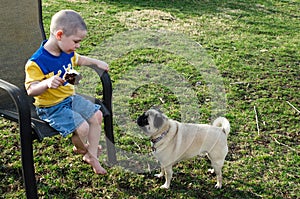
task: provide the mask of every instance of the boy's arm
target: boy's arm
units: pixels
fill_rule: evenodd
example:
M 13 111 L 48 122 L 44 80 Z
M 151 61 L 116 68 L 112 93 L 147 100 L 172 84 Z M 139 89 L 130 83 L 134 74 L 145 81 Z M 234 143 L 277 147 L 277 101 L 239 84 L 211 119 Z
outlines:
M 100 68 L 106 71 L 110 70 L 109 69 L 108 64 L 106 62 L 96 59 L 85 56 L 79 55 L 78 61 L 78 65 L 81 66 L 91 66 L 95 65 Z
M 26 75 L 25 82 L 25 87 L 28 95 L 33 96 L 41 95 L 43 93 L 48 89 L 51 88 L 57 88 L 64 83 L 64 80 L 57 75 L 55 75 L 49 78 L 45 79 L 45 77 L 43 73 L 37 64 L 33 61 L 29 61 L 26 63 L 25 70 Z
M 46 90 L 50 88 L 54 88 L 54 89 L 59 87 L 60 86 L 64 83 L 64 80 L 58 76 L 56 75 L 48 79 L 46 79 L 42 81 L 38 81 L 32 82 L 28 88 L 27 89 L 27 94 L 30 96 L 35 96 L 40 95 L 46 91 Z

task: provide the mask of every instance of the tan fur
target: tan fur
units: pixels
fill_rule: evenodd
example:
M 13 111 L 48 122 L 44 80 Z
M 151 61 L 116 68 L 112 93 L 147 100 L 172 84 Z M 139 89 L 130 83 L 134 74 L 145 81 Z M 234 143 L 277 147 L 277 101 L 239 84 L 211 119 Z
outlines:
M 207 155 L 211 161 L 213 169 L 217 176 L 217 181 L 216 188 L 222 188 L 222 174 L 221 170 L 223 166 L 228 150 L 227 139 L 230 129 L 230 125 L 227 119 L 222 117 L 216 119 L 213 125 L 203 124 L 194 124 L 182 123 L 168 118 L 162 113 L 154 109 L 150 109 L 145 114 L 148 118 L 149 125 L 142 127 L 143 131 L 154 140 L 157 138 L 161 138 L 158 142 L 153 144 L 154 152 L 153 150 L 153 155 L 157 158 L 161 165 L 161 173 L 155 176 L 160 177 L 165 176 L 165 183 L 160 187 L 169 189 L 173 172 L 172 169 L 173 165 L 182 160 L 188 159 L 198 155 Z M 162 125 L 160 126 L 155 125 L 154 121 L 159 121 L 162 120 Z M 165 136 L 161 137 L 161 135 L 166 129 L 170 129 Z

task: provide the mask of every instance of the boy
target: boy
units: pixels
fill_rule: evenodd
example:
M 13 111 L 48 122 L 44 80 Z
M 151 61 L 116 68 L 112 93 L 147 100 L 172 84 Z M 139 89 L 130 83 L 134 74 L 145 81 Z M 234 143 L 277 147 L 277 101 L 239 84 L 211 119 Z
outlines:
M 83 160 L 92 166 L 95 174 L 106 174 L 106 170 L 100 165 L 97 154 L 100 149 L 99 142 L 101 130 L 102 114 L 99 110 L 99 105 L 94 104 L 78 95 L 75 94 L 74 85 L 64 80 L 66 72 L 73 70 L 73 66 L 91 66 L 95 65 L 103 70 L 108 71 L 108 64 L 102 61 L 77 54 L 75 50 L 80 47 L 80 42 L 87 36 L 87 28 L 85 23 L 81 16 L 76 12 L 72 10 L 61 10 L 52 17 L 50 27 L 50 36 L 32 56 L 28 61 L 25 67 L 26 78 L 25 85 L 28 95 L 34 96 L 37 113 L 40 118 L 47 122 L 64 137 L 72 133 L 72 142 L 74 145 L 74 151 L 83 155 Z

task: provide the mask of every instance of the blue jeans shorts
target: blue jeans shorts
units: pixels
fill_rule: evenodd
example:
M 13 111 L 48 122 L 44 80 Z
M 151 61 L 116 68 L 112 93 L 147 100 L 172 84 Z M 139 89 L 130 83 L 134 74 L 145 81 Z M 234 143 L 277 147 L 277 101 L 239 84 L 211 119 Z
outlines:
M 94 104 L 90 101 L 81 96 L 78 95 L 74 95 L 67 98 L 58 104 L 50 107 L 43 108 L 37 107 L 36 109 L 37 115 L 43 120 L 50 124 L 49 125 L 60 133 L 64 137 L 74 132 L 83 122 L 88 120 L 94 115 L 96 111 L 100 109 L 100 105 Z

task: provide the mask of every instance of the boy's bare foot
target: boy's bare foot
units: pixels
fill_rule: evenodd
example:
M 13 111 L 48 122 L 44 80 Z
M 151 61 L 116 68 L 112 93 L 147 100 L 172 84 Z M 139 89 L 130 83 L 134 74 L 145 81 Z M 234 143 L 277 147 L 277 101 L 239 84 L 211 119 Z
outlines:
M 86 149 L 85 147 L 85 149 L 78 148 L 75 146 L 73 146 L 73 152 L 75 152 L 75 153 L 84 155 L 89 151 L 87 150 L 88 144 L 85 144 Z M 102 151 L 102 146 L 100 145 L 98 145 L 97 157 L 99 157 L 101 155 Z
M 96 158 L 92 157 L 91 157 L 89 153 L 86 153 L 83 158 L 83 160 L 92 166 L 95 173 L 98 174 L 106 174 L 107 172 L 100 164 L 98 160 Z
M 75 146 L 73 146 L 73 152 L 79 154 L 83 154 L 83 155 L 87 153 L 88 152 L 87 149 L 86 150 L 87 146 L 87 143 L 85 146 L 86 148 L 78 148 Z

